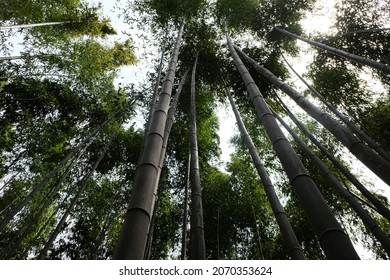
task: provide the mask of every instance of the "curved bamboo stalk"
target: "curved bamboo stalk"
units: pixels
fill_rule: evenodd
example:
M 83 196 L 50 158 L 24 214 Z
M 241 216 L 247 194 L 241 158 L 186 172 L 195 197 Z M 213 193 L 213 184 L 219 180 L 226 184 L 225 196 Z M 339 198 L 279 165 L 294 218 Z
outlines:
M 273 111 L 273 113 L 279 121 L 286 129 L 302 149 L 313 161 L 316 166 L 317 166 L 333 188 L 348 202 L 351 207 L 357 214 L 361 219 L 365 225 L 371 232 L 381 244 L 383 248 L 390 258 L 390 240 L 366 210 L 356 201 L 354 197 L 349 191 L 345 189 L 329 169 L 322 161 L 304 142 L 284 121 L 280 116 Z
M 225 90 L 230 102 L 233 111 L 236 118 L 237 124 L 251 156 L 257 172 L 260 177 L 269 202 L 278 224 L 286 244 L 287 252 L 291 259 L 305 259 L 302 249 L 300 245 L 286 213 L 283 207 L 278 198 L 271 180 L 258 154 L 250 136 L 247 131 L 238 111 L 235 104 L 230 92 L 225 85 Z
M 277 154 L 304 209 L 306 215 L 328 259 L 359 259 L 359 258 L 348 236 L 343 230 L 333 215 L 329 207 L 319 191 L 313 180 L 307 172 L 299 158 L 282 132 L 269 108 L 251 76 L 239 57 L 228 35 L 227 40 L 230 53 L 237 68 L 241 75 L 249 93 L 258 115 L 261 121 L 264 126 Z
M 296 102 L 299 106 L 313 118 L 323 125 L 327 129 L 354 155 L 365 165 L 375 173 L 381 179 L 390 186 L 390 162 L 388 162 L 383 158 L 372 150 L 359 139 L 328 114 L 323 111 L 310 102 L 306 98 L 293 88 L 281 81 L 269 70 L 261 66 L 254 60 L 249 57 L 236 46 L 236 49 L 244 59 L 260 73 L 266 77 L 274 86 L 280 89 Z
M 290 65 L 283 55 L 281 53 L 282 58 L 289 67 L 295 74 L 309 89 L 314 95 L 318 98 L 341 120 L 355 133 L 373 149 L 381 156 L 385 159 L 390 162 L 390 157 L 389 153 L 385 151 L 382 147 L 373 140 L 363 131 L 352 122 L 335 107 L 330 103 L 312 86 L 300 75 L 296 72 L 294 68 Z
M 275 31 L 276 30 L 284 34 L 295 38 L 322 49 L 328 51 L 328 52 L 347 59 L 376 69 L 388 74 L 390 74 L 390 66 L 373 60 L 356 55 L 333 47 L 328 46 L 322 43 L 308 39 L 287 31 L 278 27 L 275 27 Z
M 149 133 L 146 139 L 140 162 L 136 169 L 136 173 L 133 183 L 132 193 L 131 197 L 114 255 L 114 259 L 143 259 L 147 239 L 147 235 L 150 224 L 150 220 L 153 212 L 157 184 L 158 180 L 158 168 L 161 158 L 165 126 L 175 74 L 181 39 L 184 27 L 184 20 L 177 37 L 168 70 L 162 86 L 160 97 L 153 115 Z

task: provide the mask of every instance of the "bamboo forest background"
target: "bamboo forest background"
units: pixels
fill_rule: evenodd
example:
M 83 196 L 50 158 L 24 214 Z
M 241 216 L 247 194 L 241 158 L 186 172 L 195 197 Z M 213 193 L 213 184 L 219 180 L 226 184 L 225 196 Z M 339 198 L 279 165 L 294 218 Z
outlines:
M 388 189 L 390 184 L 390 36 L 390 4 L 388 0 L 304 1 L 262 0 L 118 0 L 110 17 L 96 1 L 70 0 L 0 0 L 0 259 L 357 259 L 361 258 L 386 259 L 390 257 L 390 214 Z M 330 29 L 316 30 L 315 16 L 325 11 L 319 7 L 329 7 Z M 221 144 L 228 136 L 232 152 L 226 163 L 221 158 Z M 238 127 L 224 132 L 224 115 L 233 113 Z M 117 30 L 114 23 L 121 22 L 121 30 Z

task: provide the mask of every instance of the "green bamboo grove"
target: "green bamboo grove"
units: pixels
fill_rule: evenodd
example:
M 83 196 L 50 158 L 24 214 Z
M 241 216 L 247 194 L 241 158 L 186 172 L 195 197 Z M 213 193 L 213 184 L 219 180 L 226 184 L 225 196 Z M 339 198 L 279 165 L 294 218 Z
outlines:
M 316 1 L 248 0 L 174 0 L 120 1 L 116 11 L 127 26 L 143 35 L 145 50 L 156 49 L 158 53 L 139 54 L 135 34 L 115 30 L 108 18 L 102 15 L 102 7 L 82 0 L 43 2 L 6 0 L 7 9 L 0 9 L 0 141 L 0 259 L 179 259 L 183 260 L 244 259 L 308 259 L 358 260 L 363 257 L 356 245 L 365 249 L 375 259 L 390 259 L 390 199 L 378 186 L 390 187 L 390 96 L 390 59 L 386 7 L 373 1 L 345 1 L 335 6 L 337 13 L 332 33 L 317 36 L 305 30 L 302 20 L 313 11 Z M 146 62 L 151 66 L 142 82 L 130 74 L 121 84 L 117 80 L 119 70 Z M 228 136 L 233 149 L 228 162 L 222 163 L 220 141 Z M 237 131 L 224 131 L 221 113 L 234 115 Z M 23 49 L 18 56 L 12 55 L 14 36 L 22 37 Z M 300 49 L 302 45 L 310 49 L 310 59 L 301 56 Z M 305 70 L 295 68 L 304 60 Z

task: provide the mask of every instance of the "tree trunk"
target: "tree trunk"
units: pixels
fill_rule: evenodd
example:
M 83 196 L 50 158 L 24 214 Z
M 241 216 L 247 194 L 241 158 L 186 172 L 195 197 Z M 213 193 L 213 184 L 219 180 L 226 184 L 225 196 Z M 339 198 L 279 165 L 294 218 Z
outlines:
M 349 170 L 344 167 L 328 150 L 324 148 L 321 144 L 304 126 L 292 113 L 286 106 L 281 99 L 277 97 L 279 104 L 281 104 L 289 116 L 302 132 L 318 147 L 321 151 L 340 171 L 353 185 L 355 185 L 358 190 L 376 207 L 376 211 L 390 221 L 390 210 L 383 205 L 377 198 L 358 181 L 354 175 L 349 172 Z
M 189 70 L 187 70 L 182 76 L 176 93 L 171 105 L 169 109 L 165 127 L 163 144 L 161 153 L 160 162 L 158 168 L 158 173 L 157 177 L 160 177 L 164 161 L 168 143 L 170 132 L 174 122 L 175 118 L 174 114 L 175 114 L 178 103 L 179 98 Z M 154 210 L 151 222 L 151 227 L 149 230 L 148 234 L 147 247 L 152 245 L 151 237 L 153 234 L 153 229 L 155 214 L 156 213 Z M 146 247 L 146 251 L 144 259 L 149 259 L 151 248 Z M 156 181 L 156 184 L 160 183 Z M 156 189 L 159 187 L 156 185 Z
M 364 164 L 369 168 L 380 178 L 390 186 L 390 163 L 373 151 L 339 123 L 331 117 L 331 116 L 315 106 L 294 89 L 278 79 L 273 73 L 258 64 L 244 53 L 236 47 L 236 49 L 244 58 L 252 66 L 261 74 L 265 76 L 272 84 L 286 93 L 291 98 L 304 110 L 313 118 L 323 125 L 326 128 Z
M 385 159 L 390 162 L 390 155 L 373 140 L 366 134 L 361 130 L 335 107 L 331 104 L 312 86 L 300 75 L 295 71 L 293 67 L 289 64 L 283 55 L 281 56 L 289 67 L 296 75 L 309 89 L 314 95 L 318 98 L 341 120 L 357 135 L 364 141 L 373 149 L 380 155 Z
M 27 54 L 24 55 L 14 56 L 0 57 L 0 61 L 7 61 L 23 59 L 30 59 L 42 57 L 45 57 L 58 56 L 53 54 L 49 54 L 33 55 L 31 56 Z
M 319 42 L 313 41 L 309 39 L 299 36 L 293 33 L 287 31 L 283 29 L 276 27 L 275 28 L 275 29 L 284 34 L 295 38 L 322 49 L 328 51 L 328 52 L 341 57 L 347 58 L 347 59 L 376 69 L 388 74 L 390 74 L 390 66 L 370 59 L 366 58 L 353 54 L 347 52 L 333 47 L 328 46 Z
M 90 134 L 78 145 L 69 152 L 59 164 L 57 167 L 52 170 L 29 194 L 22 202 L 3 218 L 0 222 L 0 231 L 11 221 L 16 214 L 26 206 L 43 187 L 51 178 L 60 171 L 72 156 L 74 155 L 83 147 L 99 132 L 103 129 L 108 122 L 115 118 L 117 114 L 123 110 L 118 110 L 107 120 L 97 128 Z
M 144 260 L 149 260 L 150 258 L 151 253 L 152 249 L 153 239 L 155 224 L 155 222 L 159 205 L 162 189 L 162 187 L 161 186 L 158 190 L 157 201 L 156 199 L 155 205 L 153 210 L 153 214 L 151 220 L 148 234 L 148 238 L 146 243 L 144 256 Z
M 287 214 L 285 212 L 283 207 L 278 198 L 271 180 L 258 154 L 250 136 L 248 133 L 237 109 L 233 99 L 228 89 L 226 87 L 225 90 L 228 96 L 241 134 L 245 141 L 253 162 L 258 173 L 260 177 L 272 209 L 275 216 L 284 239 L 286 243 L 287 252 L 291 259 L 305 259 L 302 249 L 300 245 L 288 218 Z
M 103 150 L 102 150 L 98 159 L 94 164 L 92 168 L 89 172 L 85 177 L 81 186 L 76 194 L 73 198 L 69 206 L 62 217 L 49 239 L 46 243 L 44 247 L 40 252 L 37 259 L 41 260 L 45 258 L 47 252 L 58 235 L 64 228 L 65 223 L 67 219 L 73 210 L 81 195 L 86 188 L 89 180 L 107 151 L 116 135 L 116 133 L 105 146 Z
M 18 25 L 8 26 L 0 26 L 0 31 L 5 30 L 10 30 L 26 28 L 30 28 L 42 26 L 47 26 L 62 25 L 68 23 L 70 23 L 70 21 L 64 21 L 60 22 L 49 22 L 45 23 L 27 24 Z
M 149 105 L 149 113 L 147 121 L 144 135 L 142 144 L 143 144 L 142 148 L 143 148 L 148 134 L 150 129 L 151 120 L 154 113 L 155 107 L 159 96 L 159 92 L 158 90 L 160 85 L 161 79 L 161 75 L 163 63 L 165 48 L 165 47 L 161 50 L 161 54 L 158 69 L 158 73 L 155 84 L 154 90 L 153 97 Z
M 187 177 L 185 188 L 183 208 L 183 218 L 182 233 L 181 246 L 182 244 L 181 251 L 181 260 L 186 260 L 187 258 L 187 230 L 188 210 L 188 191 L 190 183 L 190 169 L 191 155 L 191 151 L 189 151 L 188 161 L 187 166 L 187 170 L 186 179 Z
M 191 193 L 191 204 L 190 225 L 191 223 L 190 232 L 190 250 L 189 255 L 191 260 L 202 260 L 206 259 L 204 232 L 202 197 L 202 193 L 199 169 L 198 147 L 197 140 L 196 112 L 195 89 L 195 79 L 197 62 L 198 58 L 196 58 L 192 71 L 191 86 L 191 94 L 190 117 L 190 148 L 191 152 L 190 171 Z
M 359 259 L 350 239 L 338 223 L 326 202 L 319 191 L 313 180 L 307 172 L 299 158 L 284 135 L 277 123 L 274 117 L 252 78 L 236 52 L 228 35 L 227 40 L 230 53 L 237 68 L 241 75 L 246 86 L 261 122 L 262 122 L 278 156 L 302 205 L 306 215 L 328 259 Z
M 169 136 L 175 119 L 175 114 L 180 96 L 189 71 L 189 69 L 187 69 L 187 70 L 182 76 L 176 93 L 168 112 L 168 114 L 165 127 L 164 135 L 164 139 L 162 149 L 159 166 L 159 177 L 161 172 L 167 148 Z
M 114 255 L 114 259 L 143 259 L 151 216 L 153 212 L 156 189 L 159 180 L 158 175 L 158 168 L 161 158 L 162 148 L 164 139 L 164 133 L 168 110 L 175 74 L 181 39 L 184 27 L 184 21 L 178 34 L 165 79 L 162 86 L 160 97 L 153 115 L 149 133 L 146 138 L 144 150 L 142 152 L 140 163 L 137 167 L 134 179 L 131 197 Z
M 296 142 L 320 170 L 325 178 L 327 179 L 330 184 L 349 204 L 354 210 L 357 214 L 362 220 L 365 225 L 377 239 L 381 243 L 383 248 L 390 258 L 390 240 L 366 210 L 356 201 L 354 197 L 349 191 L 345 189 L 324 163 L 322 161 L 304 142 L 284 121 L 282 118 L 273 111 L 274 114 L 280 122 L 292 136 Z

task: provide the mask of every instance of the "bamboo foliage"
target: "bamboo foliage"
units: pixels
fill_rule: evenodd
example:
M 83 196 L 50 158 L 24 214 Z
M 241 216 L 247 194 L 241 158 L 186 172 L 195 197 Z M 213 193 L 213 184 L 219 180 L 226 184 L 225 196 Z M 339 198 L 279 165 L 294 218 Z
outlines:
M 390 163 L 367 146 L 359 139 L 328 114 L 317 107 L 309 101 L 306 98 L 293 88 L 281 81 L 270 71 L 260 65 L 254 60 L 247 56 L 243 51 L 236 47 L 236 49 L 245 60 L 261 74 L 265 76 L 274 86 L 280 89 L 296 102 L 299 106 L 313 118 L 323 125 L 327 129 L 364 164 L 369 168 L 380 178 L 390 186 Z
M 66 170 L 60 179 L 55 185 L 49 192 L 37 207 L 33 210 L 33 215 L 28 224 L 27 224 L 21 229 L 15 233 L 11 240 L 10 240 L 6 249 L 9 247 L 10 249 L 9 254 L 8 252 L 7 258 L 11 258 L 12 255 L 14 255 L 16 249 L 27 235 L 28 235 L 41 217 L 44 212 L 53 202 L 56 196 L 61 188 L 63 183 L 67 177 L 74 166 L 76 166 L 76 162 L 78 161 L 85 151 L 86 147 L 85 146 L 76 159 L 71 162 Z
M 278 198 L 271 180 L 258 154 L 250 136 L 248 133 L 237 109 L 234 101 L 228 88 L 225 87 L 225 90 L 228 97 L 239 128 L 240 132 L 246 143 L 249 152 L 251 156 L 256 169 L 260 177 L 273 212 L 275 216 L 280 229 L 285 241 L 287 249 L 287 252 L 291 259 L 305 259 L 302 249 L 300 245 L 288 218 L 287 214 L 285 212 L 283 207 Z
M 307 217 L 328 259 L 359 259 L 350 239 L 338 223 L 320 192 L 312 179 L 305 169 L 302 163 L 281 130 L 277 123 L 275 118 L 269 108 L 251 76 L 238 55 L 229 36 L 226 35 L 230 54 L 245 84 L 251 100 L 254 105 L 260 120 L 264 126 L 267 134 L 271 141 L 278 157 L 280 160 L 301 203 Z
M 181 39 L 184 27 L 184 19 L 182 25 L 177 37 L 163 84 L 160 96 L 150 124 L 150 129 L 145 142 L 145 147 L 142 152 L 141 158 L 135 174 L 131 197 L 114 255 L 114 259 L 142 259 L 144 255 L 147 238 L 151 217 L 153 212 L 155 197 L 157 193 L 156 188 L 159 174 L 158 167 L 160 163 L 163 144 L 165 127 L 167 116 L 175 74 Z
M 88 182 L 91 177 L 106 153 L 116 135 L 115 133 L 111 138 L 100 153 L 99 157 L 83 180 L 82 184 L 76 194 L 72 199 L 70 204 L 63 215 L 61 219 L 58 223 L 55 229 L 52 233 L 49 239 L 45 244 L 44 248 L 40 252 L 37 259 L 44 259 L 53 242 L 61 231 L 62 230 L 67 219 L 73 210 L 81 195 L 87 187 Z
M 53 178 L 65 165 L 70 159 L 73 156 L 81 149 L 91 141 L 93 137 L 103 129 L 107 124 L 109 122 L 117 116 L 122 110 L 119 110 L 115 113 L 108 119 L 87 136 L 82 142 L 71 150 L 54 169 L 51 170 L 49 174 L 45 176 L 43 180 L 36 186 L 34 188 L 21 202 L 0 221 L 0 231 L 14 218 L 16 214 L 17 214 L 32 200 L 51 178 Z

